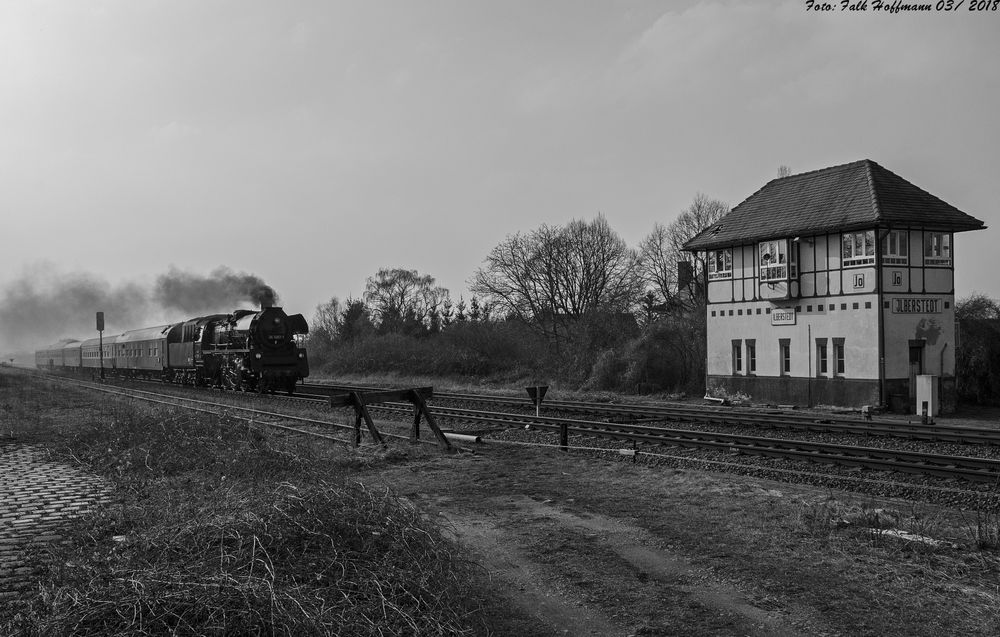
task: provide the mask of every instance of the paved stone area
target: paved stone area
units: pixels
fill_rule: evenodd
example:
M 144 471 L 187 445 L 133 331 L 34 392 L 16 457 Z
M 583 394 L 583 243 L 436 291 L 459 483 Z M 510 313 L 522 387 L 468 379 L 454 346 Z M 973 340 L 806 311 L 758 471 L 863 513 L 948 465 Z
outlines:
M 32 586 L 36 572 L 31 560 L 49 544 L 60 540 L 59 529 L 68 520 L 92 509 L 108 499 L 109 488 L 101 479 L 78 468 L 51 461 L 43 449 L 27 445 L 8 442 L 0 444 L 0 603 L 22 594 Z

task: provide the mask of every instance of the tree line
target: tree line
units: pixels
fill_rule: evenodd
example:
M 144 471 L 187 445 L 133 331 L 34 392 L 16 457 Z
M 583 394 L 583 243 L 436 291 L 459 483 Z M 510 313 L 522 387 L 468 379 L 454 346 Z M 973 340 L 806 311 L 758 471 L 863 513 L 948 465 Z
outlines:
M 591 220 L 574 220 L 564 225 L 547 225 L 508 236 L 493 248 L 468 281 L 471 297 L 456 300 L 431 275 L 404 268 L 383 268 L 367 279 L 362 298 L 332 299 L 317 307 L 308 346 L 314 366 L 327 373 L 471 374 L 512 380 L 528 378 L 596 389 L 647 390 L 697 389 L 704 375 L 704 293 L 701 282 L 704 263 L 697 256 L 680 250 L 683 243 L 727 213 L 729 206 L 699 193 L 690 206 L 668 225 L 657 223 L 636 247 L 629 246 L 601 214 Z M 687 264 L 678 276 L 678 261 Z

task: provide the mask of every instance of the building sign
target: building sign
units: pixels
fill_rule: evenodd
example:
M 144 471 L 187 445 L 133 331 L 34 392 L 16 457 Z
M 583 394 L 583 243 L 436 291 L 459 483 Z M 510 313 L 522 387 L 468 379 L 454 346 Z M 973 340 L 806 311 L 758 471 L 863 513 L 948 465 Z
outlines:
M 941 313 L 941 300 L 936 298 L 893 298 L 892 313 L 907 314 Z
M 796 325 L 796 313 L 794 308 L 774 308 L 771 312 L 771 325 Z

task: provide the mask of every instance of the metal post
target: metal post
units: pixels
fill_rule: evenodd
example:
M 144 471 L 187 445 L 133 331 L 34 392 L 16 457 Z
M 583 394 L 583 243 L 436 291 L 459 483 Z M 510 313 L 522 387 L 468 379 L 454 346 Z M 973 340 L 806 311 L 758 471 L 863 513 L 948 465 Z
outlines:
M 100 371 L 100 377 L 102 381 L 105 379 L 105 372 L 103 362 L 104 357 L 103 354 L 103 342 L 104 320 L 104 312 L 96 312 L 96 327 L 99 332 L 99 349 Z

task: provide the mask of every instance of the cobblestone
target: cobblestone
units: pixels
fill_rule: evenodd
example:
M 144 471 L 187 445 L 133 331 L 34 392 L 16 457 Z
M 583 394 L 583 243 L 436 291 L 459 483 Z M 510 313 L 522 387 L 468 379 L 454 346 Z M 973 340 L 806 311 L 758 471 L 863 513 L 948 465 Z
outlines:
M 58 530 L 60 524 L 89 511 L 107 501 L 110 493 L 108 485 L 99 478 L 77 467 L 52 461 L 43 448 L 22 444 L 0 443 L 0 600 L 9 600 L 25 593 L 37 575 L 35 560 L 52 543 L 61 540 Z

